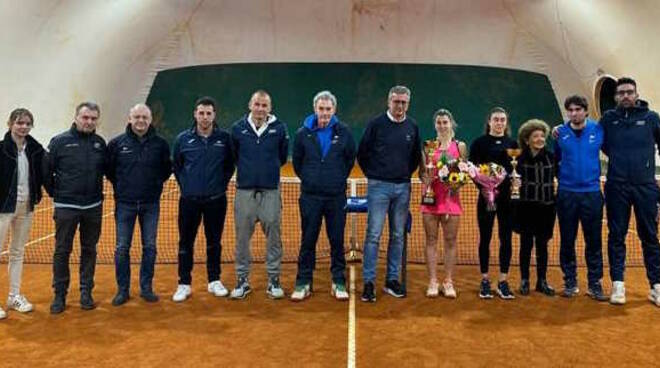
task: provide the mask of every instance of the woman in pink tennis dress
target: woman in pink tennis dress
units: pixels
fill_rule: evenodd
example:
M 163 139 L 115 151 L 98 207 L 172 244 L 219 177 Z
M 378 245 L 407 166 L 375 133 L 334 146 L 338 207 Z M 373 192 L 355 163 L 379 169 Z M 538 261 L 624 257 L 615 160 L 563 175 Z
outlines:
M 456 123 L 450 111 L 441 108 L 434 115 L 433 121 L 437 135 L 437 147 L 431 156 L 428 152 L 424 152 L 420 172 L 420 177 L 423 183 L 431 182 L 432 188 L 435 195 L 435 204 L 430 205 L 422 204 L 421 209 L 426 237 L 426 256 L 429 284 L 426 293 L 426 297 L 437 297 L 441 291 L 446 298 L 456 298 L 457 294 L 453 284 L 453 275 L 456 262 L 457 244 L 457 237 L 460 217 L 463 212 L 458 192 L 452 193 L 446 185 L 438 180 L 432 180 L 433 177 L 437 177 L 437 170 L 428 170 L 427 165 L 429 159 L 434 167 L 444 154 L 450 159 L 463 160 L 467 157 L 467 151 L 465 143 L 454 140 Z M 444 244 L 444 265 L 446 274 L 441 286 L 437 278 L 437 246 L 440 225 L 442 229 Z M 422 190 L 426 191 L 426 183 Z

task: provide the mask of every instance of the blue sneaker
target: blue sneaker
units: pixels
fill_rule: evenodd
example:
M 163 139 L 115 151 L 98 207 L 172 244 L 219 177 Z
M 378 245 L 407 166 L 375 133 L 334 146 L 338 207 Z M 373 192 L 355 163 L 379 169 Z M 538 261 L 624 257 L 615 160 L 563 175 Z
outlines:
M 498 282 L 497 291 L 497 293 L 501 299 L 506 300 L 510 300 L 515 299 L 515 297 L 511 291 L 509 287 L 508 282 L 506 280 Z
M 492 299 L 493 295 L 491 289 L 490 281 L 487 279 L 482 279 L 480 286 L 479 297 L 482 299 Z

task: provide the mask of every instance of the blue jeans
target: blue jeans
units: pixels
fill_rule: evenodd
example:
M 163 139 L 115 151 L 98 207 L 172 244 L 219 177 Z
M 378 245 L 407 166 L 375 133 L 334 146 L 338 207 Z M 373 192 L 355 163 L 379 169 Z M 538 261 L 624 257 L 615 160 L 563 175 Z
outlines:
M 364 244 L 363 278 L 364 282 L 374 282 L 376 278 L 376 270 L 381 236 L 386 215 L 388 215 L 389 223 L 389 240 L 387 256 L 387 280 L 398 280 L 402 257 L 405 226 L 409 209 L 410 191 L 410 183 L 394 183 L 377 180 L 368 179 L 368 220 L 366 236 Z
M 157 201 L 149 203 L 132 203 L 116 202 L 115 212 L 116 228 L 116 235 L 117 241 L 115 253 L 115 271 L 119 291 L 128 292 L 130 288 L 130 250 L 136 219 L 139 219 L 142 241 L 142 253 L 140 273 L 140 288 L 142 292 L 152 291 L 152 283 L 157 252 L 156 247 L 157 230 L 160 208 L 160 203 Z

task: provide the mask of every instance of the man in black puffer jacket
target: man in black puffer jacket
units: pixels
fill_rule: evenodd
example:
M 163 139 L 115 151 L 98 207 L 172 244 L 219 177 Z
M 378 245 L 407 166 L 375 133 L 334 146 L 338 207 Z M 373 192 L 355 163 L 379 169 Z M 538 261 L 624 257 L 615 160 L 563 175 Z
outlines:
M 49 152 L 44 167 L 44 184 L 50 196 L 54 198 L 55 242 L 55 248 L 53 260 L 53 285 L 55 296 L 50 309 L 53 315 L 64 311 L 66 298 L 70 281 L 69 260 L 76 229 L 80 225 L 81 260 L 80 271 L 81 308 L 87 310 L 95 309 L 95 305 L 91 292 L 94 286 L 94 277 L 96 261 L 96 248 L 100 235 L 102 222 L 103 178 L 106 168 L 106 144 L 102 137 L 95 133 L 100 113 L 100 107 L 92 102 L 83 102 L 76 107 L 74 122 L 69 130 L 54 137 L 48 147 Z
M 301 192 L 299 203 L 302 225 L 302 240 L 298 261 L 298 273 L 294 292 L 291 296 L 292 301 L 300 301 L 311 295 L 313 276 L 316 261 L 315 250 L 323 218 L 325 218 L 326 228 L 331 248 L 332 295 L 339 300 L 344 300 L 349 298 L 345 283 L 344 232 L 346 215 L 345 211 L 346 199 L 346 182 L 354 163 L 356 152 L 355 142 L 349 128 L 338 120 L 334 114 L 336 110 L 336 97 L 328 91 L 321 91 L 313 99 L 314 113 L 306 118 L 301 128 L 297 131 L 294 142 L 293 157 L 294 170 L 301 180 Z

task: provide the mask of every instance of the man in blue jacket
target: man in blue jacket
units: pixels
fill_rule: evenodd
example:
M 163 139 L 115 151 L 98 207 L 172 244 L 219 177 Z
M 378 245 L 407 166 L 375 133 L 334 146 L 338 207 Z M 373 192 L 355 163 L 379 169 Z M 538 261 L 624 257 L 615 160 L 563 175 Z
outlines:
M 260 90 L 252 94 L 248 107 L 251 112 L 233 124 L 231 132 L 232 146 L 237 165 L 236 192 L 234 206 L 234 215 L 236 238 L 235 262 L 236 266 L 237 284 L 230 294 L 232 299 L 243 299 L 252 291 L 249 282 L 251 263 L 250 241 L 258 220 L 266 238 L 266 265 L 268 277 L 267 296 L 274 299 L 284 298 L 284 293 L 279 280 L 281 268 L 282 249 L 281 238 L 281 199 L 279 186 L 280 176 L 280 167 L 287 162 L 289 140 L 286 125 L 270 113 L 272 105 L 270 96 L 267 92 Z
M 114 187 L 116 232 L 115 269 L 118 291 L 112 302 L 115 307 L 128 302 L 130 285 L 130 250 L 136 219 L 139 220 L 142 239 L 142 253 L 140 273 L 140 295 L 146 302 L 156 302 L 160 298 L 153 292 L 152 283 L 157 252 L 156 244 L 160 205 L 160 198 L 163 188 L 163 184 L 171 174 L 170 152 L 168 143 L 156 133 L 155 128 L 151 125 L 152 117 L 150 108 L 143 104 L 138 104 L 130 109 L 126 131 L 109 142 L 108 147 L 109 162 L 107 176 Z
M 66 298 L 70 281 L 69 258 L 72 250 L 75 233 L 78 228 L 80 232 L 80 305 L 83 310 L 90 310 L 96 307 L 92 295 L 96 262 L 97 244 L 100 236 L 102 223 L 103 177 L 107 168 L 107 148 L 104 139 L 95 133 L 100 115 L 100 107 L 94 102 L 83 102 L 76 107 L 74 121 L 70 129 L 52 138 L 48 147 L 48 153 L 44 166 L 44 186 L 54 202 L 55 240 L 55 247 L 53 259 L 53 287 L 55 295 L 49 311 L 53 314 L 64 312 L 66 305 Z
M 624 276 L 626 253 L 625 239 L 627 235 L 632 206 L 635 214 L 637 232 L 642 244 L 643 255 L 650 287 L 648 298 L 655 305 L 660 306 L 660 247 L 657 236 L 658 220 L 658 204 L 660 200 L 660 192 L 655 179 L 655 156 L 656 146 L 660 148 L 660 119 L 657 113 L 649 109 L 646 102 L 638 99 L 636 82 L 630 78 L 621 78 L 617 81 L 615 98 L 617 107 L 604 113 L 600 121 L 604 131 L 604 139 L 603 150 L 609 159 L 605 195 L 609 233 L 608 238 L 608 251 L 612 284 L 610 304 L 624 304 L 626 300 L 625 295 Z
M 293 159 L 294 170 L 301 180 L 301 191 L 299 202 L 302 227 L 302 240 L 298 260 L 298 271 L 295 288 L 291 296 L 292 301 L 301 301 L 310 296 L 312 291 L 313 273 L 316 261 L 315 250 L 323 219 L 325 219 L 326 231 L 331 246 L 331 266 L 332 280 L 331 293 L 337 300 L 347 300 L 349 296 L 346 288 L 345 273 L 344 241 L 346 194 L 346 182 L 355 161 L 355 143 L 349 128 L 338 120 L 335 114 L 337 101 L 335 96 L 329 91 L 321 91 L 313 97 L 314 114 L 308 116 L 301 127 L 297 132 L 294 140 Z
M 176 302 L 182 302 L 191 295 L 191 272 L 193 267 L 194 243 L 200 223 L 203 218 L 206 241 L 208 292 L 218 297 L 227 296 L 228 292 L 220 280 L 221 241 L 227 206 L 226 189 L 234 170 L 234 164 L 229 133 L 216 125 L 216 102 L 211 97 L 202 97 L 195 102 L 193 127 L 178 134 L 173 147 L 173 170 L 181 192 L 178 217 L 179 235 L 178 272 L 179 276 L 178 287 L 172 298 Z
M 386 215 L 388 216 L 390 225 L 389 232 L 390 236 L 388 248 L 387 272 L 384 292 L 400 299 L 404 294 L 398 279 L 401 265 L 405 225 L 409 209 L 410 193 L 410 178 L 418 166 L 421 158 L 421 146 L 418 127 L 414 119 L 406 115 L 409 106 L 411 94 L 406 86 L 395 86 L 388 92 L 388 109 L 368 123 L 359 145 L 357 158 L 362 170 L 368 179 L 368 221 L 364 247 L 363 273 L 364 285 L 361 300 L 365 302 L 376 302 L 375 290 L 376 268 L 380 239 Z
M 588 271 L 588 282 L 587 295 L 598 301 L 605 301 L 609 299 L 603 292 L 601 281 L 603 273 L 602 248 L 602 229 L 603 199 L 600 187 L 600 162 L 599 155 L 603 140 L 603 128 L 597 122 L 587 118 L 588 114 L 588 102 L 584 96 L 574 95 L 566 98 L 564 105 L 570 120 L 556 129 L 554 150 L 558 168 L 557 213 L 561 235 L 560 262 L 564 277 L 565 287 L 561 295 L 568 298 L 578 295 L 577 270 L 575 244 L 579 222 L 581 224 L 586 245 L 585 255 Z

